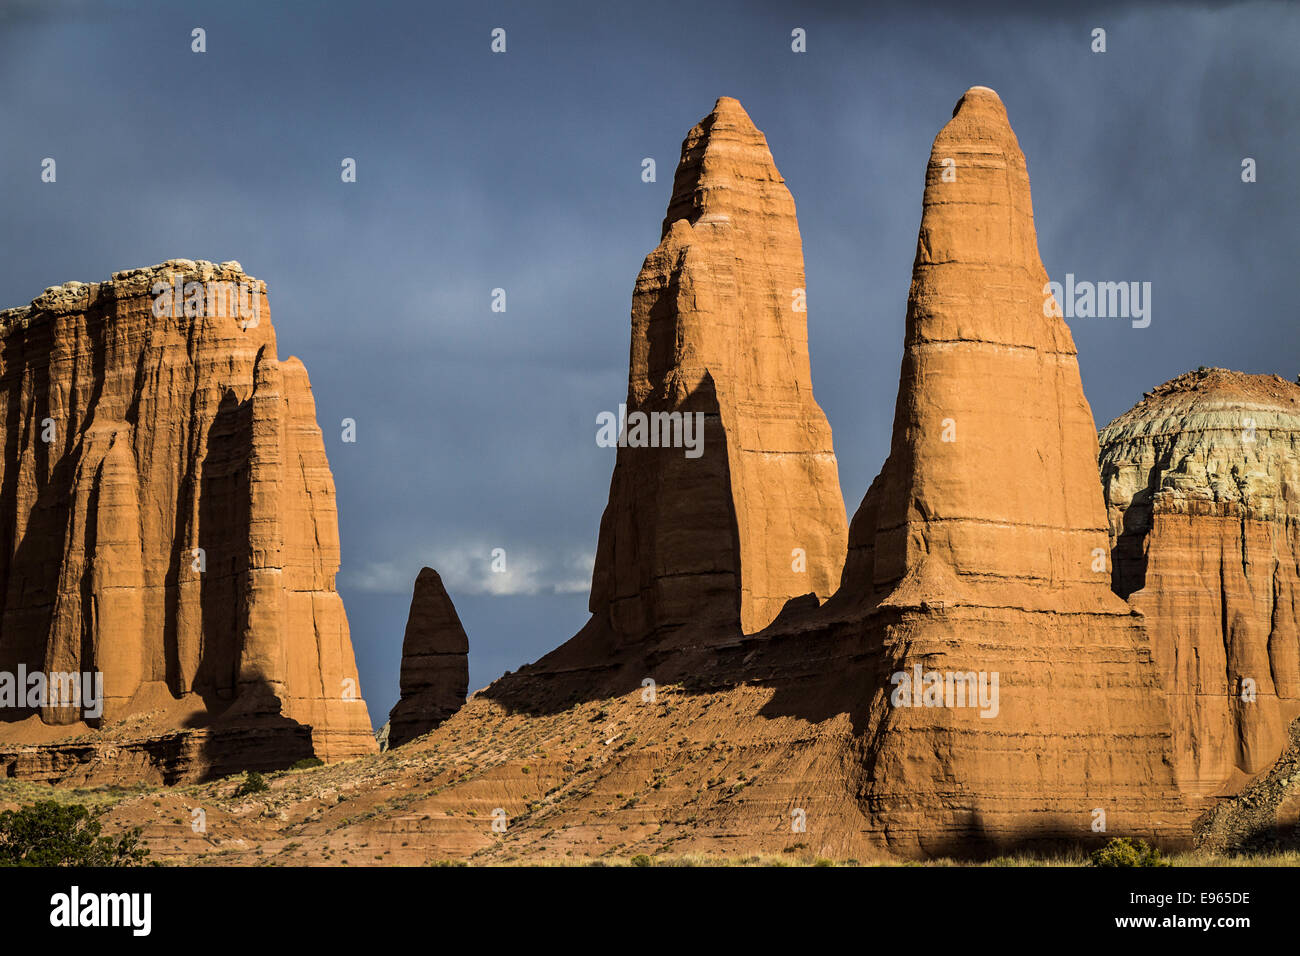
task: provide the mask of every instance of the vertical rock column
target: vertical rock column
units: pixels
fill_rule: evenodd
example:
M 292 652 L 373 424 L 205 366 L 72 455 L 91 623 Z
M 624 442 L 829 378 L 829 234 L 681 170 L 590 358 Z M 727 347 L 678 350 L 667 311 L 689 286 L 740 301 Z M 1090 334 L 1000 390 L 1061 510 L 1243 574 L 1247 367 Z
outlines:
M 140 511 L 136 494 L 138 479 L 134 458 L 125 429 L 109 436 L 109 449 L 98 470 L 95 546 L 91 572 L 93 654 L 95 667 L 102 675 L 105 704 L 102 718 L 111 721 L 123 716 L 144 678 L 147 644 L 144 628 L 144 600 Z
M 853 522 L 843 584 L 827 611 L 852 621 L 878 662 L 877 686 L 861 754 L 870 780 L 860 798 L 892 847 L 901 853 L 938 854 L 1128 834 L 1174 842 L 1185 840 L 1187 816 L 1173 783 L 1169 724 L 1142 619 L 1108 589 L 1106 519 L 1094 465 L 1097 443 L 1069 332 L 1061 318 L 1044 314 L 1046 275 L 1038 256 L 1025 161 L 998 96 L 979 86 L 963 95 L 931 153 L 911 288 L 891 453 Z
M 906 334 L 890 457 L 853 524 L 845 582 L 859 592 L 885 595 L 926 555 L 937 555 L 957 574 L 1038 605 L 1112 606 L 1105 574 L 1092 570 L 1094 549 L 1107 547 L 1106 525 L 1092 460 L 1097 438 L 1090 408 L 1083 394 L 1072 336 L 1062 319 L 1044 315 L 1046 273 L 1038 256 L 1026 164 L 999 98 L 992 90 L 977 86 L 961 97 L 952 120 L 936 138 L 928 167 L 919 238 L 908 305 Z
M 281 408 L 283 439 L 281 487 L 284 498 L 281 511 L 285 651 L 288 673 L 285 714 L 314 728 L 313 741 L 317 756 L 328 761 L 363 755 L 377 750 L 366 703 L 362 697 L 346 610 L 334 583 L 341 559 L 335 486 L 329 466 L 306 367 L 296 358 L 290 357 L 279 363 L 283 393 Z
M 681 447 L 620 447 L 600 532 L 590 605 L 597 623 L 624 644 L 679 625 L 751 633 L 769 624 L 792 597 L 813 593 L 824 599 L 833 589 L 844 556 L 846 525 L 829 425 L 813 396 L 807 345 L 804 266 L 794 203 L 761 135 L 736 99 L 723 97 L 685 139 L 659 246 L 645 259 L 633 296 L 627 412 L 702 414 L 704 423 L 703 454 L 689 459 Z
M 280 709 L 278 702 L 285 697 L 286 664 L 285 613 L 282 518 L 284 506 L 282 487 L 285 448 L 281 370 L 273 350 L 264 345 L 255 362 L 251 423 L 251 442 L 248 454 L 248 548 L 249 558 L 245 596 L 246 611 L 241 638 L 238 681 L 240 697 L 271 700 L 274 711 Z
M 468 639 L 460 620 L 437 572 L 425 566 L 420 572 L 415 583 L 403 644 L 400 677 L 400 700 L 390 713 L 389 746 L 395 747 L 432 730 L 458 710 L 464 704 L 468 690 Z

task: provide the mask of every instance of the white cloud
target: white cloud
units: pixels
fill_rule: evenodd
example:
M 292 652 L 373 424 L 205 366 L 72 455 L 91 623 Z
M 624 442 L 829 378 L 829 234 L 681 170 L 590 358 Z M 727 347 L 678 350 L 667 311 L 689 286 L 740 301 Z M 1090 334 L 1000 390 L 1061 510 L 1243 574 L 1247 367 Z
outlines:
M 376 593 L 409 594 L 419 570 L 426 565 L 437 570 L 450 594 L 497 595 L 530 595 L 546 593 L 585 593 L 589 591 L 595 556 L 591 551 L 572 551 L 560 557 L 546 555 L 529 548 L 514 548 L 500 544 L 474 543 L 445 548 L 437 548 L 411 556 L 409 560 L 370 562 L 355 570 L 343 570 L 339 577 L 343 586 Z M 496 549 L 503 551 L 504 555 L 493 555 Z

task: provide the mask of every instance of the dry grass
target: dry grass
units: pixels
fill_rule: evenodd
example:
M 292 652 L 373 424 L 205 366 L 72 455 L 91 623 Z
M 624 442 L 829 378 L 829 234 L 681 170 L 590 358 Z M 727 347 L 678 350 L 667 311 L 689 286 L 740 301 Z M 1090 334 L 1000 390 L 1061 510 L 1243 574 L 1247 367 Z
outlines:
M 1082 867 L 1090 865 L 1087 854 L 1081 850 L 1076 853 L 1048 856 L 1021 854 L 998 857 L 987 861 L 975 862 L 943 858 L 926 861 L 835 861 L 810 856 L 762 855 L 729 858 L 700 854 L 689 854 L 648 857 L 565 858 L 532 860 L 492 861 L 487 866 L 572 867 L 620 867 L 643 866 L 666 867 L 851 867 L 859 866 L 982 867 Z M 1300 851 L 1235 856 L 1200 850 L 1166 856 L 1173 867 L 1300 867 Z M 434 865 L 466 865 L 459 861 L 437 861 Z
M 41 801 L 51 801 L 63 804 L 81 804 L 98 807 L 107 807 L 115 805 L 126 798 L 153 792 L 156 788 L 144 785 L 132 787 L 104 786 L 85 788 L 56 787 L 44 784 L 8 779 L 0 781 L 0 803 L 12 803 L 25 805 Z

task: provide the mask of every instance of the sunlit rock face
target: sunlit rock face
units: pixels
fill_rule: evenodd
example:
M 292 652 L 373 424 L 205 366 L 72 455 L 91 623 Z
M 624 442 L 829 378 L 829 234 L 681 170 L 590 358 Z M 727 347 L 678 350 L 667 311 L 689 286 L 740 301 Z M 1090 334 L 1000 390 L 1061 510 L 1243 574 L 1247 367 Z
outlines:
M 821 612 L 861 632 L 877 683 L 861 747 L 868 775 L 862 799 L 890 848 L 927 855 L 1056 839 L 1087 840 L 1097 831 L 1167 837 L 1186 832 L 1186 812 L 1172 781 L 1169 723 L 1142 618 L 1109 589 L 1107 518 L 1096 470 L 1097 438 L 1069 329 L 1045 295 L 1048 278 L 1038 254 L 1026 162 L 995 92 L 976 86 L 962 97 L 930 153 L 909 301 L 891 453 L 852 521 L 844 582 Z
M 1100 432 L 1100 465 L 1114 547 L 1113 580 L 1115 590 L 1144 612 L 1170 705 L 1179 784 L 1193 800 L 1233 792 L 1272 765 L 1286 744 L 1288 724 L 1300 709 L 1300 386 L 1275 376 L 1243 374 L 1222 369 L 1200 369 L 1163 384 Z

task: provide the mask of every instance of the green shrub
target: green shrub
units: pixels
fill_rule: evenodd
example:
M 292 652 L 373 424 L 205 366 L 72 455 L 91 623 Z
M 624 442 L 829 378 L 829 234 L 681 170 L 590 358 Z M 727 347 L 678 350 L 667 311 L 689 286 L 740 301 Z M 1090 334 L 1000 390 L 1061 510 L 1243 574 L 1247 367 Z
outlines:
M 291 766 L 290 770 L 303 770 L 323 766 L 324 762 L 321 758 L 314 756 L 300 759 Z
M 653 858 L 645 854 L 637 854 L 631 858 L 630 862 L 633 867 L 650 867 L 654 865 Z
M 1116 838 L 1111 840 L 1103 847 L 1093 852 L 1090 856 L 1091 865 L 1097 867 L 1167 867 L 1172 865 L 1161 856 L 1160 851 L 1141 840 L 1134 841 L 1127 838 Z
M 240 797 L 267 791 L 269 786 L 263 776 L 255 771 L 248 771 L 243 780 L 234 792 L 234 797 Z
M 130 830 L 117 840 L 101 835 L 101 824 L 97 818 L 103 811 L 94 812 L 82 805 L 42 801 L 16 810 L 0 813 L 0 866 L 55 866 L 110 867 L 144 865 L 150 851 L 139 843 L 140 828 Z

